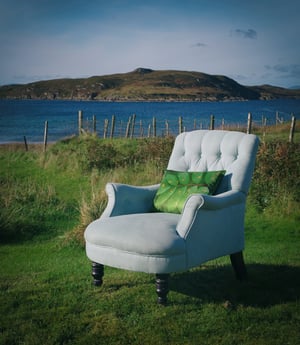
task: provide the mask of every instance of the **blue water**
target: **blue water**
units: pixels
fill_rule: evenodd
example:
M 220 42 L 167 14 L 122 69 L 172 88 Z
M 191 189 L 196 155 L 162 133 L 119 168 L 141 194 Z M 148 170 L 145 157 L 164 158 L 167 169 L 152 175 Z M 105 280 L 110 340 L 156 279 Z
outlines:
M 95 114 L 97 121 L 97 132 L 99 136 L 103 136 L 104 119 L 111 121 L 112 115 L 115 115 L 116 122 L 115 129 L 115 136 L 124 136 L 128 119 L 131 115 L 136 114 L 135 133 L 136 137 L 142 133 L 146 136 L 153 117 L 156 117 L 157 135 L 164 134 L 166 120 L 169 125 L 170 133 L 178 134 L 178 118 L 182 115 L 184 127 L 186 131 L 196 128 L 208 128 L 211 114 L 215 115 L 215 127 L 221 126 L 223 119 L 225 124 L 231 124 L 245 126 L 247 122 L 248 112 L 252 113 L 254 122 L 261 124 L 263 118 L 267 118 L 267 124 L 274 124 L 276 120 L 276 111 L 282 121 L 290 121 L 292 112 L 298 119 L 300 115 L 300 100 L 248 101 L 244 102 L 123 102 L 71 101 L 9 100 L 0 100 L 0 142 L 22 142 L 25 135 L 28 142 L 43 142 L 45 121 L 48 121 L 48 141 L 56 141 L 78 133 L 78 111 L 83 110 L 84 128 L 92 130 L 92 118 Z

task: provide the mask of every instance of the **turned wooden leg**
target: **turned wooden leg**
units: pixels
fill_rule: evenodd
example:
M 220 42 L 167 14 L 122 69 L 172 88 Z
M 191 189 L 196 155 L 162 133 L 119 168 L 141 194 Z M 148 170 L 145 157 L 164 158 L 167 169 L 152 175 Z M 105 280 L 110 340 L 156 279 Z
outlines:
M 242 251 L 230 255 L 231 263 L 235 272 L 235 274 L 238 280 L 242 281 L 247 279 L 247 272 L 243 257 L 243 253 Z
M 158 304 L 162 305 L 166 305 L 167 303 L 167 295 L 169 291 L 168 281 L 169 275 L 170 274 L 157 274 L 156 277 L 156 291 L 158 298 L 157 300 Z
M 93 283 L 94 283 L 95 286 L 101 286 L 103 282 L 102 277 L 103 279 L 104 271 L 104 266 L 101 264 L 94 262 L 92 262 L 92 275 L 94 279 Z

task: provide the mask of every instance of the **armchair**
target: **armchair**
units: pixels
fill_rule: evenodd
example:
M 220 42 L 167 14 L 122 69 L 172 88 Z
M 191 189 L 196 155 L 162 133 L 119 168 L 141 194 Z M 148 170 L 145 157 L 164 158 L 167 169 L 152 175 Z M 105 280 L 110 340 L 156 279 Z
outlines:
M 197 130 L 177 135 L 168 165 L 167 170 L 187 172 L 225 170 L 226 172 L 213 195 L 199 194 L 191 194 L 187 199 L 180 214 L 154 211 L 153 201 L 160 185 L 144 186 L 132 186 L 108 182 L 106 189 L 108 204 L 101 217 L 90 224 L 85 231 L 86 253 L 92 264 L 92 273 L 95 285 L 102 285 L 104 265 L 124 269 L 156 274 L 156 289 L 159 304 L 166 304 L 167 300 L 169 274 L 190 269 L 210 260 L 221 256 L 230 255 L 232 265 L 238 279 L 243 279 L 247 276 L 243 258 L 244 240 L 244 220 L 246 199 L 255 163 L 255 159 L 259 141 L 255 135 L 232 131 L 204 130 Z

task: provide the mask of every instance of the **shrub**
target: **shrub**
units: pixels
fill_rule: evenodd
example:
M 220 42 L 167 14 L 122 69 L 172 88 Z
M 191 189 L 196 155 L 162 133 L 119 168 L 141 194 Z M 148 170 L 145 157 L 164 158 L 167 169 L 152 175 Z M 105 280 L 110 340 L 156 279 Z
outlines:
M 284 215 L 291 213 L 291 207 L 300 201 L 300 181 L 299 177 L 300 167 L 300 144 L 295 144 L 279 141 L 271 141 L 260 146 L 257 157 L 256 167 L 254 172 L 250 195 L 251 199 L 261 211 L 272 210 L 279 214 Z
M 16 152 L 1 155 L 0 196 L 0 240 L 30 239 L 37 234 L 57 231 L 56 227 L 62 227 L 62 222 L 71 222 L 69 228 L 77 222 L 74 230 L 67 236 L 69 241 L 83 242 L 83 230 L 89 223 L 101 215 L 106 205 L 107 199 L 104 190 L 105 184 L 109 181 L 140 185 L 145 185 L 159 182 L 163 172 L 167 165 L 174 142 L 174 137 L 161 138 L 127 139 L 100 139 L 93 136 L 81 136 L 67 139 L 51 145 L 46 153 Z M 282 216 L 299 214 L 298 210 L 300 199 L 300 143 L 292 144 L 283 141 L 273 140 L 260 145 L 257 157 L 257 161 L 248 200 L 255 209 L 270 215 Z
M 143 162 L 148 161 L 152 161 L 155 163 L 156 167 L 162 169 L 162 170 L 166 169 L 174 143 L 174 137 L 169 136 L 164 138 L 153 138 L 145 139 L 141 144 L 137 153 L 137 157 L 143 157 Z
M 86 141 L 86 162 L 88 170 L 92 170 L 93 168 L 102 169 L 102 170 L 115 168 L 116 164 L 116 158 L 118 154 L 114 147 L 110 142 L 96 141 Z

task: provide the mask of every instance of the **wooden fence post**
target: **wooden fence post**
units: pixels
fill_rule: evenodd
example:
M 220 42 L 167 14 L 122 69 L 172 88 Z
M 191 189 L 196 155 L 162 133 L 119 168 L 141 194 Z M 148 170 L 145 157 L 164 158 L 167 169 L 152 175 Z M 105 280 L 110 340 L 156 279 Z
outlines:
M 26 138 L 26 136 L 24 136 L 25 152 L 26 151 L 28 151 L 28 146 Z
M 83 118 L 83 114 L 82 110 L 79 110 L 78 113 L 78 135 L 80 136 L 82 132 L 82 126 Z
M 126 129 L 125 138 L 128 138 L 129 137 L 129 133 L 131 124 L 131 115 L 128 120 Z
M 107 119 L 105 119 L 104 122 L 104 129 L 103 138 L 105 139 L 107 137 L 107 133 L 109 124 L 109 120 Z
M 44 136 L 44 152 L 46 152 L 47 141 L 48 135 L 48 121 L 45 121 Z
M 214 130 L 215 118 L 213 114 L 210 116 L 210 130 Z
M 247 134 L 251 134 L 252 130 L 252 115 L 249 111 L 248 115 L 247 128 Z
M 110 138 L 112 139 L 114 135 L 115 123 L 115 115 L 112 115 L 111 124 Z
M 143 138 L 144 134 L 144 130 L 142 120 L 140 120 L 140 138 Z
M 293 114 L 292 116 L 291 127 L 290 126 L 289 142 L 292 143 L 293 143 L 294 134 L 295 130 L 296 122 L 296 118 Z
M 153 137 L 156 137 L 156 117 L 153 117 Z
M 282 124 L 283 122 L 283 118 L 280 119 L 278 110 L 276 113 L 276 126 L 277 124 L 277 123 Z
M 180 135 L 183 131 L 183 123 L 182 116 L 179 116 L 178 122 L 179 128 L 179 133 Z
M 165 135 L 168 136 L 169 136 L 169 123 L 166 119 L 165 123 L 165 127 L 166 127 L 165 131 Z
M 134 135 L 135 123 L 136 116 L 134 113 L 132 116 L 131 128 L 130 133 L 131 131 L 130 136 L 132 139 Z

